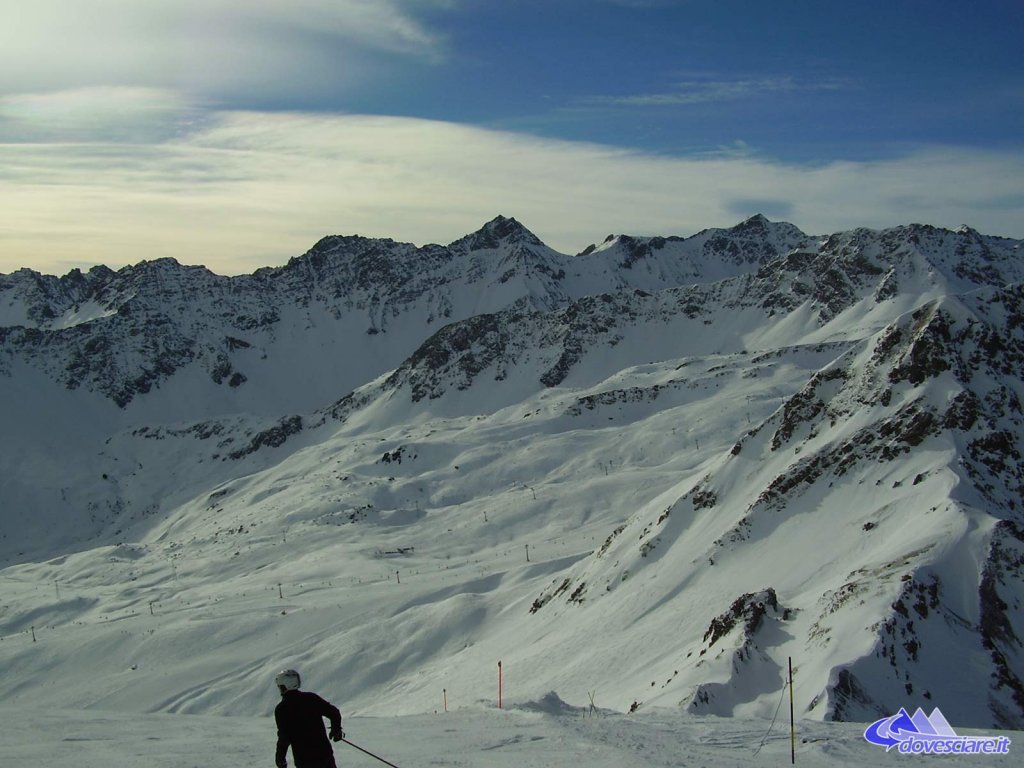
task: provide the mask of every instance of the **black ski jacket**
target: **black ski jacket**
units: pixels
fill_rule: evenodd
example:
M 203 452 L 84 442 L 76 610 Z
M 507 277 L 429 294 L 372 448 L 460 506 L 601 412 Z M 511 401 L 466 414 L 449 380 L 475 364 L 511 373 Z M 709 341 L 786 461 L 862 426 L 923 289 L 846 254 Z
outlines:
M 286 766 L 286 752 L 290 745 L 295 768 L 335 768 L 333 751 L 324 726 L 324 717 L 330 721 L 332 728 L 340 729 L 342 724 L 341 714 L 338 709 L 315 693 L 297 690 L 286 691 L 275 710 L 275 717 L 278 735 L 275 759 L 277 766 Z

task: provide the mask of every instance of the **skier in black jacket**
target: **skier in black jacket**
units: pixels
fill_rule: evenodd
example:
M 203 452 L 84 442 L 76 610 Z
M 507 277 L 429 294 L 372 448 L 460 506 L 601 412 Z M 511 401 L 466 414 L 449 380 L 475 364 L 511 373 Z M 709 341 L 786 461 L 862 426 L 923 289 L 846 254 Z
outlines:
M 278 768 L 287 768 L 286 754 L 290 745 L 295 768 L 336 768 L 333 751 L 323 721 L 326 717 L 331 723 L 330 738 L 337 742 L 344 738 L 341 714 L 338 708 L 314 693 L 299 690 L 301 683 L 299 673 L 294 670 L 284 670 L 276 676 L 275 681 L 283 698 L 274 711 L 278 734 L 275 761 Z

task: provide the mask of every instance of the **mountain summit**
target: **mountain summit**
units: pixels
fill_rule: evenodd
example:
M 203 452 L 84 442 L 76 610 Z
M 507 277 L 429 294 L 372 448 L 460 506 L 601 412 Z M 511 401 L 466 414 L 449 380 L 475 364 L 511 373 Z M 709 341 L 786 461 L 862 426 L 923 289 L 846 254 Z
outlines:
M 452 243 L 449 247 L 453 249 L 463 249 L 471 251 L 497 249 L 504 245 L 514 245 L 519 244 L 537 246 L 545 245 L 534 234 L 514 218 L 509 218 L 499 215 L 487 223 L 477 231 Z
M 439 690 L 477 699 L 487 696 L 500 660 L 523 699 L 538 700 L 554 689 L 563 701 L 584 704 L 596 686 L 602 705 L 625 711 L 660 705 L 719 715 L 772 715 L 793 658 L 798 715 L 825 720 L 874 720 L 905 708 L 940 708 L 955 726 L 1024 728 L 1024 270 L 1020 241 L 918 225 L 807 235 L 793 225 L 755 216 L 735 226 L 683 236 L 613 235 L 572 257 L 552 250 L 514 219 L 499 217 L 446 247 L 332 235 L 284 266 L 230 278 L 168 260 L 52 277 L 25 270 L 0 277 L 0 401 L 7 403 L 0 453 L 0 576 L 6 587 L 0 622 L 0 694 L 10 703 L 240 714 L 266 704 L 265 668 L 314 661 L 319 679 L 344 691 L 351 708 L 382 714 L 434 711 Z

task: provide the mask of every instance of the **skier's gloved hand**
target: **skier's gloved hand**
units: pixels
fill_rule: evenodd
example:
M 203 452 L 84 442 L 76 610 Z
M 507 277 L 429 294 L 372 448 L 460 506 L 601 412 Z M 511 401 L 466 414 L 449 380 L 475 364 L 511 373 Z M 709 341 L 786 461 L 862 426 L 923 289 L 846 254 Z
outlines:
M 330 732 L 330 738 L 335 742 L 343 740 L 345 735 L 341 727 L 333 727 Z
M 282 761 L 277 761 L 276 764 L 277 768 L 287 768 L 287 762 L 284 760 L 280 760 Z

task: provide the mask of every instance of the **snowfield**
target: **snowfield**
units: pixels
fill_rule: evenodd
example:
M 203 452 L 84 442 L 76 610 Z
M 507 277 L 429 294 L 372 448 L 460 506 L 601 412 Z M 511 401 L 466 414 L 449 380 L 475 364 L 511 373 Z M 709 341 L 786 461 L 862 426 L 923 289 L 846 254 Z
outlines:
M 919 226 L 812 237 L 760 217 L 688 238 L 615 238 L 575 258 L 550 251 L 515 220 L 500 218 L 446 248 L 333 236 L 284 268 L 228 279 L 166 260 L 51 279 L 24 271 L 0 280 L 0 343 L 0 698 L 6 717 L 0 759 L 72 765 L 237 765 L 272 759 L 273 674 L 290 666 L 346 712 L 351 738 L 400 765 L 553 765 L 582 759 L 598 765 L 747 765 L 788 760 L 786 669 L 792 659 L 800 761 L 814 765 L 883 765 L 908 758 L 865 742 L 864 725 L 905 709 L 941 710 L 956 730 L 1024 728 L 1024 296 L 1019 242 Z M 343 765 L 369 759 L 343 747 Z M 497 712 L 499 661 L 506 709 Z
M 502 709 L 469 706 L 444 713 L 397 717 L 345 717 L 346 739 L 402 768 L 431 765 L 464 768 L 549 768 L 585 765 L 591 768 L 723 768 L 791 765 L 791 744 L 788 722 L 743 718 L 692 717 L 671 710 L 627 715 L 566 708 L 551 697 Z M 232 768 L 273 764 L 275 739 L 271 697 L 268 691 L 265 716 L 226 717 L 71 710 L 40 710 L 0 707 L 5 729 L 0 741 L 0 758 L 5 766 L 40 765 L 49 768 L 127 768 L 144 765 L 154 768 Z M 1018 766 L 1021 758 L 1014 751 L 1024 733 L 1004 732 L 1012 741 L 1009 755 L 921 757 L 901 755 L 867 743 L 862 736 L 863 725 L 802 721 L 797 724 L 795 765 L 808 767 L 917 765 L 922 759 L 949 766 Z M 385 765 L 341 742 L 334 748 L 339 767 Z

